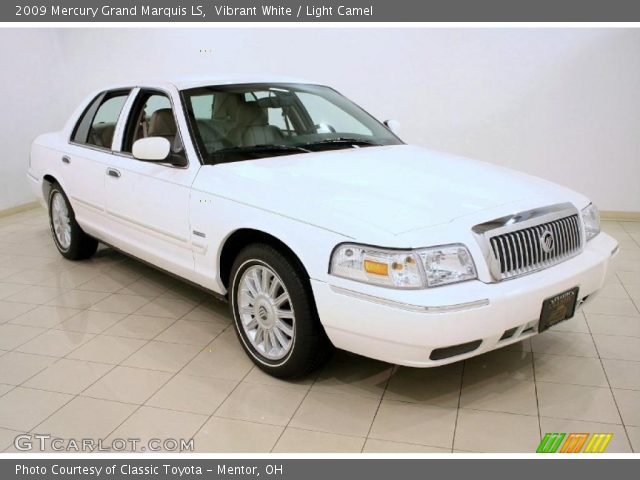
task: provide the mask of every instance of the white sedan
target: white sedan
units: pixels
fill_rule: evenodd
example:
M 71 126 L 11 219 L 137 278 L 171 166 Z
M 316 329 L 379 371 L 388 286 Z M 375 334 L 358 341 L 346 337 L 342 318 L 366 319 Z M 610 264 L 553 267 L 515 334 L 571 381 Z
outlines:
M 598 209 L 584 196 L 549 182 L 501 167 L 404 144 L 395 134 L 397 122 L 381 123 L 330 87 L 280 79 L 218 79 L 115 86 L 90 95 L 60 132 L 43 134 L 33 142 L 28 175 L 35 192 L 48 207 L 53 241 L 63 256 L 74 261 L 92 256 L 101 241 L 229 300 L 238 337 L 247 354 L 262 370 L 279 377 L 300 376 L 319 366 L 336 347 L 373 358 L 413 367 L 430 367 L 453 362 L 522 340 L 573 316 L 577 307 L 602 286 L 609 260 L 617 252 L 617 241 L 600 231 Z

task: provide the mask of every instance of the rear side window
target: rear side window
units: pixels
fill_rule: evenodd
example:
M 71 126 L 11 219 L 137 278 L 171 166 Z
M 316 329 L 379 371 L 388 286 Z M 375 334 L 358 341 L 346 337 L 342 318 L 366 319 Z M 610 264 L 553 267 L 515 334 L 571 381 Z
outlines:
M 72 136 L 72 140 L 77 143 L 89 145 L 107 149 L 111 149 L 115 128 L 121 111 L 130 92 L 128 91 L 119 91 L 105 92 L 97 96 L 94 100 L 87 108 L 76 125 Z

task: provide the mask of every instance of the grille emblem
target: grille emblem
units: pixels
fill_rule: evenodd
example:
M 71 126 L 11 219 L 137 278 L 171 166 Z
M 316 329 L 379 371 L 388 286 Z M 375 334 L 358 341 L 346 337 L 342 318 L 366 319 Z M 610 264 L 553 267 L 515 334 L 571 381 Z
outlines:
M 542 250 L 546 253 L 550 253 L 554 249 L 555 243 L 554 236 L 550 230 L 546 230 L 540 235 L 539 239 Z

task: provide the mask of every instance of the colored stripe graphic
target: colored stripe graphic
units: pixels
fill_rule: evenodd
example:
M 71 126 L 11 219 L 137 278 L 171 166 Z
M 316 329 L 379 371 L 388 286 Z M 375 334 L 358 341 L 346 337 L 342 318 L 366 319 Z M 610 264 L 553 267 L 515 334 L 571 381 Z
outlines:
M 580 453 L 582 447 L 586 441 L 589 437 L 589 433 L 570 433 L 564 443 L 559 453 Z
M 613 433 L 568 433 L 570 434 L 554 432 L 555 433 L 546 433 L 535 452 L 538 453 L 604 453 L 613 436 Z M 582 449 L 586 442 L 586 448 Z
M 546 433 L 544 437 L 537 448 L 536 453 L 555 453 L 560 445 L 565 436 L 565 433 Z
M 583 453 L 603 453 L 608 445 L 613 435 L 612 433 L 594 433 L 591 438 L 586 447 Z

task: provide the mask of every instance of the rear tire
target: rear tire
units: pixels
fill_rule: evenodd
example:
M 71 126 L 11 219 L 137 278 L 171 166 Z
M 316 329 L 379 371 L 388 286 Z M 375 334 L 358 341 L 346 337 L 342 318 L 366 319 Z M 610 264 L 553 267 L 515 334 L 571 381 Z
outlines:
M 236 332 L 244 350 L 256 365 L 268 374 L 280 378 L 292 378 L 304 376 L 324 364 L 332 352 L 333 348 L 319 320 L 309 281 L 302 267 L 296 262 L 291 260 L 270 245 L 254 244 L 246 247 L 239 253 L 232 267 L 229 300 Z
M 49 220 L 52 236 L 55 244 L 61 255 L 70 260 L 77 260 L 86 259 L 92 256 L 96 251 L 98 247 L 98 241 L 84 232 L 75 220 L 75 215 L 70 203 L 66 195 L 58 183 L 54 183 L 50 189 L 48 202 L 49 214 Z

